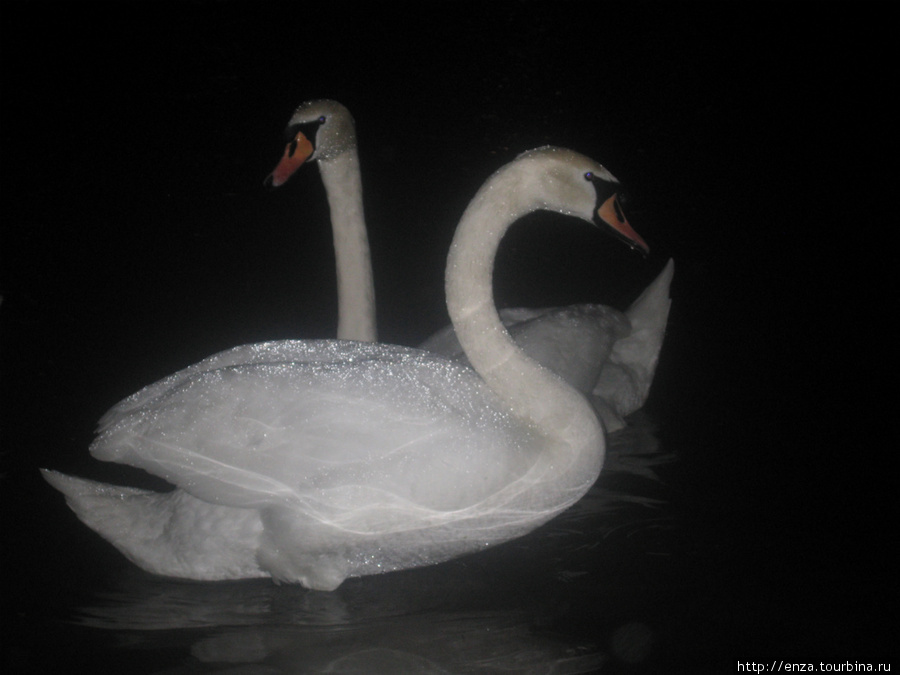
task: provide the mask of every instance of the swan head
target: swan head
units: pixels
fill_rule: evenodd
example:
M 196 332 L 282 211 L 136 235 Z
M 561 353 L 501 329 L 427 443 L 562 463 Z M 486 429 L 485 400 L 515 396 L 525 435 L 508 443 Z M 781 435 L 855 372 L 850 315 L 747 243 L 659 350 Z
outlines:
M 313 100 L 301 104 L 294 112 L 284 132 L 286 143 L 283 155 L 277 166 L 265 180 L 267 187 L 277 187 L 283 184 L 307 161 L 328 161 L 356 148 L 356 142 L 354 121 L 349 111 L 341 104 L 332 100 Z
M 649 247 L 640 235 L 632 228 L 621 207 L 619 199 L 621 184 L 605 167 L 591 159 L 572 150 L 550 146 L 546 146 L 520 154 L 509 166 L 514 168 L 513 178 L 516 194 L 531 195 L 538 203 L 522 204 L 526 208 L 539 208 L 577 217 L 594 224 L 645 256 L 649 253 Z

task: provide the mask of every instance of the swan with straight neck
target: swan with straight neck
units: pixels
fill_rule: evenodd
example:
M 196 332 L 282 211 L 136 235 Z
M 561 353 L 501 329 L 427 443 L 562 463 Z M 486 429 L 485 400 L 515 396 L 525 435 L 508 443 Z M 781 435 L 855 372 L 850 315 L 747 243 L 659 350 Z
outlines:
M 272 188 L 282 185 L 304 162 L 315 161 L 318 165 L 330 208 L 334 243 L 338 296 L 338 320 L 337 337 L 344 340 L 377 341 L 375 294 L 368 238 L 363 212 L 362 189 L 354 122 L 348 110 L 336 101 L 312 101 L 303 104 L 293 113 L 285 133 L 288 140 L 281 160 L 265 182 Z

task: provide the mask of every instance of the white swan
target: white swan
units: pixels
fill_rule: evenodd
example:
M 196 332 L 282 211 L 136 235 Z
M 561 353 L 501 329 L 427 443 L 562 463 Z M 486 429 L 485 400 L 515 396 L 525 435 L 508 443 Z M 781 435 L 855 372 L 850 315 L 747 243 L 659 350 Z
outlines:
M 314 101 L 300 106 L 294 114 L 285 132 L 288 138 L 283 157 L 265 182 L 272 187 L 280 186 L 307 160 L 316 161 L 326 190 L 331 216 L 336 263 L 339 311 L 337 337 L 344 340 L 377 341 L 374 287 L 367 233 L 363 213 L 362 190 L 354 122 L 347 109 L 335 101 Z
M 605 452 L 603 429 L 583 396 L 516 346 L 500 321 L 492 300 L 491 279 L 494 255 L 505 231 L 517 218 L 542 208 L 600 224 L 633 247 L 642 241 L 615 209 L 617 181 L 604 167 L 572 151 L 547 147 L 525 153 L 490 177 L 466 209 L 451 245 L 446 272 L 447 306 L 461 343 L 474 369 L 424 350 L 352 341 L 281 341 L 238 347 L 216 355 L 145 388 L 115 406 L 103 418 L 91 451 L 94 457 L 140 467 L 178 486 L 166 494 L 102 484 L 44 470 L 45 478 L 63 493 L 77 515 L 143 569 L 163 575 L 208 580 L 267 576 L 321 590 L 335 589 L 345 578 L 433 564 L 526 534 L 577 501 L 597 479 Z
M 624 427 L 623 417 L 641 408 L 649 393 L 666 327 L 670 303 L 668 294 L 674 268 L 671 260 L 664 270 L 625 313 L 603 305 L 587 304 L 553 308 L 500 310 L 500 317 L 519 346 L 530 356 L 555 372 L 580 391 L 588 395 L 608 432 Z M 375 299 L 362 202 L 362 190 L 354 122 L 348 109 L 334 100 L 315 100 L 302 103 L 293 114 L 285 132 L 288 141 L 282 158 L 266 182 L 273 187 L 281 186 L 305 161 L 318 161 L 332 216 L 339 284 L 339 339 L 375 340 Z M 420 348 L 467 362 L 451 324 L 428 338 Z

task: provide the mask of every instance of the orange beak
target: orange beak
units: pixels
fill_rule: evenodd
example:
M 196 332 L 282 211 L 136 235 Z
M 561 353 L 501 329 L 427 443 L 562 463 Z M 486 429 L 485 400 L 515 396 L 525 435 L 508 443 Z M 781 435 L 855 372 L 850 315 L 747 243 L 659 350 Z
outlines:
M 278 187 L 286 182 L 290 177 L 314 152 L 314 146 L 302 132 L 298 132 L 294 139 L 287 144 L 282 158 L 266 180 L 266 184 L 274 187 Z
M 628 245 L 632 248 L 641 250 L 644 255 L 649 254 L 649 247 L 643 239 L 632 227 L 627 220 L 618 202 L 617 195 L 613 194 L 601 204 L 597 211 L 597 216 L 605 223 L 612 228 L 615 233 Z

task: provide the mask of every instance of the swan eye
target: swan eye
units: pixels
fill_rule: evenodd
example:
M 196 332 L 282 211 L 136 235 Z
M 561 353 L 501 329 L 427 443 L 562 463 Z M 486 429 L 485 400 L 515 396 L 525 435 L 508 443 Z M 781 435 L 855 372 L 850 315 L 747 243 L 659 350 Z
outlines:
M 589 171 L 584 174 L 585 180 L 590 181 L 594 179 L 594 173 Z
M 323 124 L 325 123 L 326 119 L 327 118 L 323 115 L 318 118 L 318 123 Z

